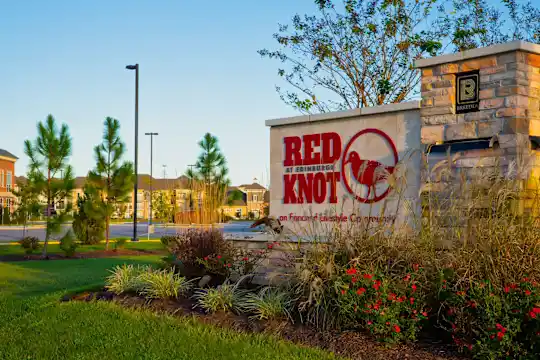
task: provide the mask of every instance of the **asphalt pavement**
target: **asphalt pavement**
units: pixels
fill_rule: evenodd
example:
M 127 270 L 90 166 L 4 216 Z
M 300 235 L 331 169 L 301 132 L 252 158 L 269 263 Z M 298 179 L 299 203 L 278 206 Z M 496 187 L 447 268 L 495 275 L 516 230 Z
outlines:
M 250 229 L 252 222 L 234 222 L 216 226 L 224 231 L 224 233 L 234 235 L 244 236 L 249 233 L 253 233 L 255 229 Z M 158 238 L 164 235 L 173 235 L 185 231 L 190 227 L 185 225 L 157 224 L 154 227 L 154 232 L 149 236 L 152 238 Z M 10 242 L 19 240 L 23 235 L 22 227 L 0 227 L 0 242 Z M 122 223 L 120 224 L 111 224 L 110 229 L 111 233 L 110 238 L 121 237 L 125 237 L 132 238 L 133 234 L 133 223 Z M 26 232 L 27 236 L 33 236 L 37 237 L 41 240 L 45 240 L 45 230 L 43 227 L 37 228 L 27 228 Z M 144 239 L 148 237 L 148 227 L 147 223 L 139 223 L 137 227 L 137 234 L 140 239 Z M 72 225 L 64 225 L 61 234 L 51 238 L 53 239 L 59 239 Z

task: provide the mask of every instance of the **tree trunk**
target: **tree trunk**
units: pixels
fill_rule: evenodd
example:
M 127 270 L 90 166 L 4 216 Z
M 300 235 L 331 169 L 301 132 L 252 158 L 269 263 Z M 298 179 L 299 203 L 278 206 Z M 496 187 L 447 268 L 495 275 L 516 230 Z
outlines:
M 108 213 L 106 216 L 106 234 L 106 250 L 110 249 L 109 248 L 109 225 L 110 221 Z
M 48 257 L 47 253 L 47 249 L 50 233 L 50 229 L 49 225 L 50 219 L 50 211 L 51 193 L 50 189 L 51 183 L 51 171 L 52 170 L 48 169 L 47 182 L 47 198 L 46 219 L 46 231 L 45 238 L 42 255 L 43 259 Z

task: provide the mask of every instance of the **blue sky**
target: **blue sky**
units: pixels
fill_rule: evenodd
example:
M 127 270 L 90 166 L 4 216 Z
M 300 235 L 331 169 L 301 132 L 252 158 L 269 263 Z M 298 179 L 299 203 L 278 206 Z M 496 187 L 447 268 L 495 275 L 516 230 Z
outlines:
M 209 0 L 205 1 L 185 0 L 114 0 L 75 1 L 71 0 L 28 0 L 4 2 L 0 16 L 0 33 L 1 55 L 0 118 L 5 131 L 0 142 L 0 146 L 20 157 L 16 167 L 16 175 L 24 175 L 28 163 L 23 151 L 23 140 L 36 138 L 36 123 L 52 113 L 58 121 L 69 125 L 73 139 L 73 154 L 71 161 L 77 175 L 84 175 L 94 164 L 92 148 L 101 140 L 103 119 L 107 116 L 118 118 L 122 126 L 122 136 L 127 146 L 127 159 L 133 159 L 134 131 L 134 73 L 124 69 L 126 64 L 138 62 L 140 67 L 139 173 L 150 173 L 150 139 L 142 134 L 150 131 L 160 133 L 154 143 L 154 176 L 163 176 L 162 164 L 166 164 L 168 176 L 184 173 L 187 165 L 194 163 L 199 150 L 196 143 L 207 130 L 219 137 L 222 149 L 228 159 L 232 181 L 236 184 L 250 182 L 256 176 L 264 185 L 269 179 L 269 131 L 264 125 L 265 119 L 298 115 L 295 111 L 282 103 L 273 86 L 281 82 L 277 75 L 278 62 L 260 58 L 256 51 L 263 47 L 276 48 L 272 35 L 276 31 L 278 23 L 287 23 L 293 14 L 309 12 L 314 9 L 313 0 Z

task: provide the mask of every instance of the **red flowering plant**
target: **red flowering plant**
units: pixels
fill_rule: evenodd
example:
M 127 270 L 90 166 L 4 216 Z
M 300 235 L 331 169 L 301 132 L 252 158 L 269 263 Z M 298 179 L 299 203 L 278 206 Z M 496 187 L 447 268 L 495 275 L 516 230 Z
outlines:
M 220 254 L 214 254 L 201 258 L 197 259 L 197 262 L 203 266 L 208 273 L 221 275 L 228 277 L 234 273 L 241 276 L 253 273 L 258 265 L 259 266 L 267 257 L 271 249 L 267 248 L 261 250 L 255 249 L 234 248 L 230 251 Z
M 439 323 L 451 336 L 454 342 L 460 349 L 472 352 L 477 358 L 512 358 L 535 359 L 540 350 L 540 287 L 525 277 L 520 283 L 496 287 L 487 281 L 451 285 L 449 280 L 443 279 L 440 284 L 439 297 L 441 304 L 439 315 Z
M 425 300 L 424 286 L 417 280 L 422 269 L 416 266 L 403 276 L 388 275 L 382 272 L 361 272 L 353 267 L 347 268 L 335 283 L 338 301 L 339 313 L 342 324 L 346 327 L 363 329 L 368 331 L 376 337 L 387 342 L 399 342 L 407 340 L 414 340 L 429 315 Z

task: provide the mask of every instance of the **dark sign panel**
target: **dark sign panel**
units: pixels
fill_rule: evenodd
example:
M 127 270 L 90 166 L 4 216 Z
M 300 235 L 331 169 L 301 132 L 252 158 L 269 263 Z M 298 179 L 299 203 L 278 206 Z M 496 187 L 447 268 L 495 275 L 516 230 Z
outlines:
M 457 114 L 479 111 L 479 85 L 480 87 L 479 70 L 456 74 L 456 114 Z

